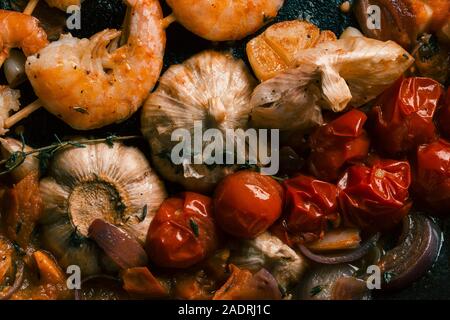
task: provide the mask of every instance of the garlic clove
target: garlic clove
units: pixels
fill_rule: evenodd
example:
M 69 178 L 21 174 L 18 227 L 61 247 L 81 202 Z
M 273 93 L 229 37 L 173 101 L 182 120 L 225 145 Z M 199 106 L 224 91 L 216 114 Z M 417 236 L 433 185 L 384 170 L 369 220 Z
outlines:
M 22 52 L 18 50 L 12 49 L 10 52 L 8 59 L 4 63 L 4 68 L 3 66 L 5 76 L 8 83 L 11 88 L 14 88 L 26 81 L 27 77 L 25 73 L 25 65 L 26 57 Z
M 39 172 L 39 161 L 36 157 L 32 156 L 27 156 L 21 165 L 20 165 L 9 173 L 15 183 L 25 178 L 30 172 Z M 15 139 L 7 137 L 9 138 L 0 138 L 0 152 L 3 159 L 8 159 L 16 152 L 29 152 L 33 150 L 30 146 L 24 145 L 19 141 Z
M 140 243 L 123 230 L 112 224 L 99 219 L 93 221 L 89 228 L 89 237 L 95 241 L 98 245 L 117 265 L 123 269 L 146 266 L 148 261 L 147 255 Z

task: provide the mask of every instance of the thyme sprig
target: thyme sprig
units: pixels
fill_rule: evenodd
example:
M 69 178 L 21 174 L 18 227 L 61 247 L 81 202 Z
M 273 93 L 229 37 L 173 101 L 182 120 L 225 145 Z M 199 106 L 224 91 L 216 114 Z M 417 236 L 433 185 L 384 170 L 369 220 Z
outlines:
M 40 160 L 40 169 L 45 171 L 51 158 L 59 151 L 67 147 L 85 148 L 88 144 L 105 143 L 112 147 L 115 141 L 116 142 L 142 138 L 139 136 L 124 136 L 122 137 L 114 135 L 109 135 L 107 138 L 90 139 L 75 141 L 71 140 L 65 141 L 60 140 L 58 136 L 55 136 L 57 141 L 51 145 L 39 148 L 26 152 L 25 151 L 25 143 L 23 138 L 22 141 L 22 147 L 20 151 L 13 152 L 7 159 L 0 160 L 0 167 L 4 169 L 0 171 L 0 176 L 7 174 L 23 164 L 27 157 L 34 155 Z

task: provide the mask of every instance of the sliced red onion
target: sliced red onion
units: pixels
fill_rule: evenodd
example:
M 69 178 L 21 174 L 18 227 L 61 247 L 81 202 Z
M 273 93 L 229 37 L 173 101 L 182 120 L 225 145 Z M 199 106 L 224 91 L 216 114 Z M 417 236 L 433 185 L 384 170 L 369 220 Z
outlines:
M 296 290 L 296 298 L 303 300 L 369 300 L 371 295 L 364 280 L 355 278 L 354 275 L 357 269 L 353 266 L 347 264 L 327 265 L 323 264 L 308 272 L 303 278 Z
M 88 231 L 89 237 L 93 239 L 98 245 L 119 267 L 123 269 L 146 266 L 148 262 L 147 254 L 139 242 L 125 231 L 118 227 L 101 219 L 96 219 L 91 224 Z
M 16 271 L 15 279 L 13 285 L 9 287 L 6 291 L 7 292 L 0 292 L 0 300 L 6 300 L 10 299 L 15 292 L 19 290 L 23 283 L 24 277 L 24 264 L 22 260 L 19 260 L 16 265 L 17 270 Z
M 378 233 L 366 241 L 359 247 L 353 250 L 338 254 L 332 255 L 317 254 L 312 252 L 312 251 L 303 245 L 300 245 L 299 248 L 301 253 L 308 258 L 313 261 L 322 264 L 339 264 L 352 262 L 360 259 L 365 256 L 378 240 L 380 235 Z
M 415 214 L 405 217 L 403 224 L 403 231 L 400 237 L 398 246 L 386 253 L 380 260 L 379 265 L 384 276 L 383 288 L 388 289 L 401 289 L 409 285 L 421 277 L 431 268 L 438 257 L 442 243 L 442 233 L 439 227 L 429 218 L 422 215 Z

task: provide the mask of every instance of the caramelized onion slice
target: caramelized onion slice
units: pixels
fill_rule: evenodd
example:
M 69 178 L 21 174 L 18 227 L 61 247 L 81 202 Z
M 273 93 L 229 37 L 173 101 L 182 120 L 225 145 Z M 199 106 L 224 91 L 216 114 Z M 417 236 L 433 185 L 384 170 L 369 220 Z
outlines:
M 90 238 L 94 240 L 97 244 L 120 268 L 125 269 L 146 266 L 148 261 L 148 258 L 143 248 L 140 243 L 125 231 L 118 227 L 101 219 L 96 219 L 90 225 L 88 233 Z
M 331 255 L 318 254 L 314 253 L 309 249 L 303 245 L 299 246 L 301 253 L 311 260 L 321 264 L 339 264 L 351 262 L 355 261 L 365 256 L 378 240 L 379 238 L 379 234 L 376 234 L 365 242 L 359 247 L 353 250 L 342 253 Z
M 431 268 L 438 257 L 442 242 L 442 233 L 439 227 L 429 218 L 422 215 L 414 214 L 405 217 L 403 224 L 403 231 L 397 246 L 385 254 L 381 259 L 379 263 L 380 268 L 383 273 L 383 288 L 388 289 L 402 289 L 418 279 L 422 276 Z
M 14 282 L 12 286 L 8 287 L 3 291 L 0 291 L 0 300 L 7 300 L 11 298 L 15 292 L 19 290 L 22 285 L 24 278 L 24 264 L 22 260 L 18 260 L 16 266 L 16 271 L 15 278 Z

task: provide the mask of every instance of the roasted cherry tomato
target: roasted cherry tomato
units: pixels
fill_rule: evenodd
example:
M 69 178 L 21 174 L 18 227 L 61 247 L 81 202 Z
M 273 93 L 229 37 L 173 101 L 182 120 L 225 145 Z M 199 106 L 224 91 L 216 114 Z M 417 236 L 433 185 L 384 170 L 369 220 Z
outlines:
M 356 226 L 364 230 L 371 231 L 381 231 L 388 230 L 396 226 L 409 211 L 411 206 L 408 189 L 411 183 L 411 179 L 410 166 L 408 162 L 388 160 L 375 160 L 371 167 L 363 165 L 355 165 L 349 168 L 341 179 L 338 184 L 339 192 L 339 201 L 345 224 L 352 226 Z
M 371 112 L 372 133 L 375 140 L 374 141 L 378 150 L 392 156 L 401 155 L 415 150 L 419 145 L 433 141 L 436 137 L 436 128 L 433 121 L 433 117 L 435 113 L 443 92 L 442 86 L 434 80 L 429 78 L 409 78 L 398 80 L 390 89 L 380 96 Z
M 449 88 L 445 99 L 443 108 L 439 114 L 439 123 L 442 134 L 447 138 L 450 138 L 450 88 Z
M 214 199 L 215 217 L 218 224 L 224 231 L 234 236 L 242 238 L 255 238 L 269 228 L 281 215 L 283 203 L 283 190 L 279 183 L 269 176 L 265 176 L 253 171 L 240 171 L 226 177 L 219 185 L 216 190 Z
M 450 215 L 450 143 L 442 139 L 427 145 L 420 146 L 417 152 L 417 157 L 415 165 L 414 186 L 414 190 L 418 198 L 422 200 L 426 206 L 432 210 L 430 213 Z
M 212 199 L 196 193 L 186 192 L 179 197 L 166 199 L 162 204 L 151 223 L 147 234 L 146 249 L 148 255 L 153 262 L 162 267 L 179 268 L 187 268 L 197 263 L 202 260 L 216 249 L 218 241 L 215 227 L 212 215 Z
M 370 143 L 366 132 L 363 127 L 368 117 L 362 112 L 355 109 L 348 112 L 331 122 L 317 129 L 314 134 L 310 137 L 309 143 L 311 148 L 311 154 L 308 162 L 311 173 L 319 179 L 327 181 L 333 181 L 339 178 L 342 167 L 350 161 L 363 158 L 367 156 Z
M 337 220 L 339 216 L 337 211 L 338 207 L 337 197 L 338 193 L 335 185 L 315 179 L 311 177 L 301 175 L 284 182 L 286 203 L 285 208 L 285 214 L 271 230 L 282 240 L 291 246 L 297 243 L 302 243 L 312 241 L 321 237 L 328 226 L 328 222 L 333 222 Z

